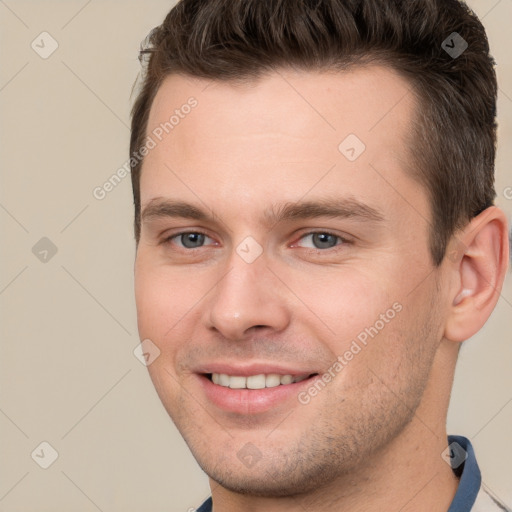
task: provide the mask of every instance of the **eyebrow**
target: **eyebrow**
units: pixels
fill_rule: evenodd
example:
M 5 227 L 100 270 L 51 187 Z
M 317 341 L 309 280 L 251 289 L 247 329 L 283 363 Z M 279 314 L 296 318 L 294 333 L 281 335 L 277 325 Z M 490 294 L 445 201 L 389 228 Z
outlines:
M 263 213 L 263 223 L 269 226 L 285 221 L 303 220 L 322 217 L 346 219 L 352 219 L 365 222 L 381 222 L 385 220 L 384 215 L 378 210 L 353 198 L 342 198 L 328 199 L 310 201 L 275 204 Z M 144 207 L 141 216 L 143 223 L 153 219 L 169 217 L 182 218 L 201 221 L 209 221 L 214 220 L 215 216 L 203 209 L 192 204 L 181 201 L 159 198 L 154 198 Z

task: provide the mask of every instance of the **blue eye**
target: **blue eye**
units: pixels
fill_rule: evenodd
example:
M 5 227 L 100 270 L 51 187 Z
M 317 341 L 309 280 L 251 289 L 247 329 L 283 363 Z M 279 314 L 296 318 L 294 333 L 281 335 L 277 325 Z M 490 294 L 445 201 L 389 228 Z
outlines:
M 350 243 L 350 241 L 346 240 L 342 237 L 328 232 L 312 232 L 302 236 L 296 244 L 297 246 L 309 249 L 318 250 L 327 250 L 342 245 Z M 171 236 L 164 240 L 164 243 L 174 244 L 183 249 L 197 249 L 207 245 L 211 245 L 215 241 L 204 233 L 200 232 L 182 232 Z
M 309 248 L 318 249 L 329 249 L 342 244 L 345 240 L 339 236 L 326 232 L 316 232 L 314 233 L 310 233 L 302 237 L 301 241 L 307 240 L 309 238 L 313 246 Z M 339 240 L 342 243 L 338 243 Z
M 202 247 L 207 239 L 211 241 L 211 238 L 204 234 L 199 232 L 185 232 L 173 236 L 168 238 L 167 241 L 171 241 L 176 240 L 177 245 L 187 249 L 192 249 Z

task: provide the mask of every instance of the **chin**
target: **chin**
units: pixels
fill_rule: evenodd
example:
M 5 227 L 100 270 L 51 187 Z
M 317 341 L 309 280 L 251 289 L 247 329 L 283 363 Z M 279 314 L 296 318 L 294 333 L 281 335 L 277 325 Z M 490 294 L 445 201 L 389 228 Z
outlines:
M 333 449 L 315 450 L 310 446 L 305 446 L 298 440 L 288 439 L 289 445 L 284 447 L 281 439 L 279 448 L 269 443 L 261 450 L 261 459 L 256 460 L 249 466 L 242 463 L 239 456 L 241 450 L 235 452 L 234 445 L 243 444 L 230 438 L 224 446 L 216 443 L 214 451 L 208 442 L 194 438 L 198 443 L 187 443 L 200 467 L 215 482 L 233 493 L 258 497 L 298 497 L 304 494 L 310 494 L 332 483 L 343 475 L 350 473 L 358 463 L 357 456 L 353 457 L 349 450 L 345 452 L 345 460 L 343 461 L 342 452 L 338 449 L 338 456 L 333 456 Z M 262 442 L 267 434 L 263 433 Z

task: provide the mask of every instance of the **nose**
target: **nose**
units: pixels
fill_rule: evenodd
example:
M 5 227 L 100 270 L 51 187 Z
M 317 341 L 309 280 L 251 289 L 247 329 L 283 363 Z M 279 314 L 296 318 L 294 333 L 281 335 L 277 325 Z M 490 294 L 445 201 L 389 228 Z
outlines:
M 229 269 L 214 288 L 207 304 L 206 321 L 208 328 L 218 331 L 224 338 L 235 341 L 243 339 L 256 330 L 265 328 L 278 332 L 286 328 L 290 320 L 290 312 L 284 295 L 285 291 L 283 285 L 272 271 L 267 267 L 266 257 L 262 256 L 252 263 L 247 263 L 235 253 L 229 263 Z

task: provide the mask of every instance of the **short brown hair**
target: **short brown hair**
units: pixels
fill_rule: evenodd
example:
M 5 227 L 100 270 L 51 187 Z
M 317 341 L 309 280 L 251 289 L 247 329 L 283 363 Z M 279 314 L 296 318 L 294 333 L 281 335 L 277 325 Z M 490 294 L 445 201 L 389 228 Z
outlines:
M 307 70 L 345 69 L 350 66 L 372 63 L 387 65 L 408 79 L 420 105 L 412 132 L 411 152 L 412 156 L 411 174 L 427 191 L 431 206 L 430 250 L 434 264 L 439 265 L 443 260 L 450 237 L 474 217 L 493 204 L 495 198 L 494 177 L 497 81 L 485 31 L 480 21 L 464 2 L 456 0 L 181 0 L 168 14 L 162 24 L 151 32 L 147 46 L 139 56 L 149 57 L 141 88 L 132 109 L 130 153 L 137 152 L 145 140 L 150 107 L 164 77 L 175 73 L 223 81 L 251 81 L 274 69 L 290 67 Z M 143 159 L 131 169 L 135 209 L 135 236 L 138 243 L 140 235 L 140 177 Z M 460 55 L 449 53 L 450 48 L 456 48 L 456 43 L 464 52 Z

